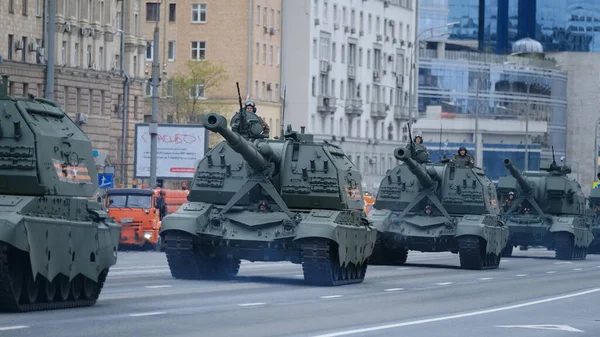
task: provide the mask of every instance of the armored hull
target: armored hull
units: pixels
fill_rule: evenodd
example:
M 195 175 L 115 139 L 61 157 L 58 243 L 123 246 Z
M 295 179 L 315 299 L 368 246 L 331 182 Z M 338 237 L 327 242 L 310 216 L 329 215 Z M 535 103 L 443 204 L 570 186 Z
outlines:
M 404 163 L 391 170 L 383 180 L 373 209 L 369 215 L 369 219 L 379 232 L 377 244 L 370 262 L 372 264 L 389 264 L 400 265 L 406 263 L 409 250 L 425 252 L 437 252 L 448 251 L 459 254 L 461 268 L 473 270 L 498 268 L 501 257 L 501 252 L 508 239 L 508 229 L 502 222 L 498 214 L 494 185 L 479 168 L 457 165 L 451 161 L 436 163 L 419 163 L 410 156 L 410 147 L 406 149 L 396 149 L 395 156 Z
M 9 117 L 0 124 L 0 147 L 3 163 L 0 167 L 0 311 L 31 311 L 88 306 L 94 305 L 99 296 L 110 267 L 116 263 L 121 227 L 109 219 L 98 201 L 91 200 L 97 188 L 97 175 L 90 141 L 80 128 L 53 102 L 32 97 L 24 98 L 13 98 L 5 96 L 7 79 L 5 76 L 0 88 L 0 114 Z
M 289 131 L 281 140 L 256 139 L 247 134 L 242 135 L 227 129 L 225 117 L 214 114 L 207 114 L 203 125 L 209 130 L 221 134 L 226 140 L 210 150 L 198 164 L 188 199 L 189 203 L 185 204 L 174 213 L 163 218 L 160 235 L 164 238 L 167 258 L 173 277 L 182 279 L 229 278 L 237 275 L 242 259 L 250 261 L 288 261 L 303 265 L 305 282 L 313 285 L 332 286 L 363 282 L 377 234 L 368 221 L 364 212 L 359 172 L 339 147 L 312 141 L 312 135 Z M 242 116 L 239 120 L 248 120 L 250 116 Z

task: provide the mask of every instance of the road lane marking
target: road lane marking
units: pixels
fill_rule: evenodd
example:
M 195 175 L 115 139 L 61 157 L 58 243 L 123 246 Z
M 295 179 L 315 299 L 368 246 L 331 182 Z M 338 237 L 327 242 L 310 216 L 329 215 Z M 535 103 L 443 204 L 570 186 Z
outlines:
M 453 282 L 442 282 L 440 283 L 436 283 L 436 285 L 440 285 L 440 286 L 453 284 Z
M 581 268 L 575 268 L 572 270 L 576 271 L 580 271 L 583 269 Z
M 0 331 L 4 331 L 15 330 L 29 328 L 29 326 L 23 325 L 19 325 L 17 326 L 12 326 L 0 327 Z
M 339 298 L 343 296 L 344 295 L 329 295 L 325 296 L 320 296 L 321 299 Z
M 409 267 L 399 267 L 395 269 L 399 270 L 408 270 L 411 268 Z
M 390 288 L 389 289 L 385 289 L 383 290 L 387 292 L 400 291 L 404 289 L 405 288 Z
M 549 271 L 546 273 L 551 274 L 556 273 L 556 271 Z
M 500 325 L 495 327 L 504 328 L 524 328 L 533 329 L 554 330 L 564 331 L 575 332 L 585 332 L 581 330 L 567 325 Z
M 526 276 L 529 274 L 518 274 L 514 276 L 521 277 Z
M 164 288 L 169 288 L 173 286 L 171 285 L 155 285 L 151 286 L 147 286 L 145 287 L 149 289 Z
M 265 305 L 266 303 L 261 302 L 257 302 L 255 303 L 247 303 L 237 304 L 238 306 L 245 307 L 254 306 Z
M 418 325 L 461 318 L 467 317 L 478 316 L 498 312 L 512 310 L 544 303 L 552 302 L 564 299 L 587 295 L 593 293 L 600 292 L 600 288 L 596 288 L 585 291 L 553 297 L 507 306 L 499 307 L 491 309 L 482 310 L 433 318 L 382 325 L 359 329 L 347 330 L 325 334 L 315 335 L 312 337 L 335 337 L 352 335 L 396 328 L 414 325 Z
M 494 278 L 486 277 L 484 278 L 480 278 L 478 279 L 484 281 L 487 280 L 491 280 Z
M 566 261 L 560 261 L 562 262 L 557 262 L 553 263 L 556 265 L 563 264 L 572 264 L 572 262 Z
M 127 316 L 134 317 L 140 317 L 147 316 L 162 315 L 167 313 L 165 312 L 147 312 L 145 313 L 130 314 Z

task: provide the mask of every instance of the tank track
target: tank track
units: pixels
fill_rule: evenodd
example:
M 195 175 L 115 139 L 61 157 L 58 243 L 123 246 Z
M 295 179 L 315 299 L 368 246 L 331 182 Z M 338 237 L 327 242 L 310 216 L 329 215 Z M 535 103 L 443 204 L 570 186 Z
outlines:
M 466 236 L 458 238 L 460 264 L 462 269 L 477 270 L 496 269 L 499 267 L 501 256 L 491 253 L 487 253 L 485 246 L 482 245 L 482 241 L 479 237 L 473 236 Z
M 333 243 L 325 239 L 313 239 L 303 242 L 302 247 L 302 265 L 305 282 L 312 285 L 321 286 L 338 286 L 342 285 L 363 283 L 368 265 L 368 260 L 357 266 L 351 263 L 343 267 L 340 267 L 337 249 Z
M 25 312 L 71 308 L 91 306 L 95 304 L 101 292 L 108 273 L 108 268 L 101 272 L 97 283 L 79 273 L 70 283 L 65 275 L 59 274 L 51 283 L 39 274 L 35 282 L 31 273 L 31 266 L 27 253 L 19 250 L 5 243 L 0 242 L 0 311 L 7 312 Z
M 378 238 L 375 244 L 373 252 L 369 260 L 369 265 L 393 265 L 397 266 L 405 264 L 407 260 L 409 251 L 407 248 L 400 248 L 396 247 L 392 248 L 386 246 L 382 240 Z
M 197 280 L 200 279 L 225 279 L 234 277 L 238 274 L 240 266 L 240 259 L 230 259 L 212 255 L 202 251 L 198 247 L 194 245 L 192 234 L 181 232 L 166 233 L 166 247 L 165 252 L 172 277 L 179 279 Z
M 556 232 L 554 236 L 555 258 L 559 260 L 585 260 L 587 256 L 588 248 L 586 247 L 576 247 L 574 244 L 574 238 L 572 234 L 565 232 Z

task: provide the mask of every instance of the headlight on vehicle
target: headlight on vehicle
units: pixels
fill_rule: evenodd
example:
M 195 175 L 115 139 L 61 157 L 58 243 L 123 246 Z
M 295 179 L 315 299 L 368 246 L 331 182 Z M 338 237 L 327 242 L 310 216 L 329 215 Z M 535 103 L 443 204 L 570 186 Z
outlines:
M 153 234 L 152 232 L 144 232 L 144 235 L 145 239 L 149 239 L 148 240 L 152 238 Z

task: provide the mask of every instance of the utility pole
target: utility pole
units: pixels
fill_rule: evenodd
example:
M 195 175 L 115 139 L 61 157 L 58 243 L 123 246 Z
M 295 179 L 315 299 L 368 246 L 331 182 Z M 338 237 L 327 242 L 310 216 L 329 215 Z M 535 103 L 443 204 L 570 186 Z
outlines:
M 152 96 L 152 118 L 149 127 L 149 131 L 151 138 L 150 169 L 150 180 L 149 184 L 150 188 L 155 188 L 157 181 L 157 147 L 158 101 L 159 71 L 159 27 L 160 9 L 161 3 L 159 3 L 157 7 L 156 19 L 156 23 L 154 31 L 153 50 L 152 82 L 153 95 Z
M 46 75 L 45 98 L 49 100 L 54 100 L 54 85 L 55 63 L 55 40 L 56 18 L 56 0 L 48 0 L 48 12 L 47 31 L 48 33 L 44 42 L 46 48 L 47 62 L 46 71 Z M 27 46 L 23 47 L 26 48 Z

